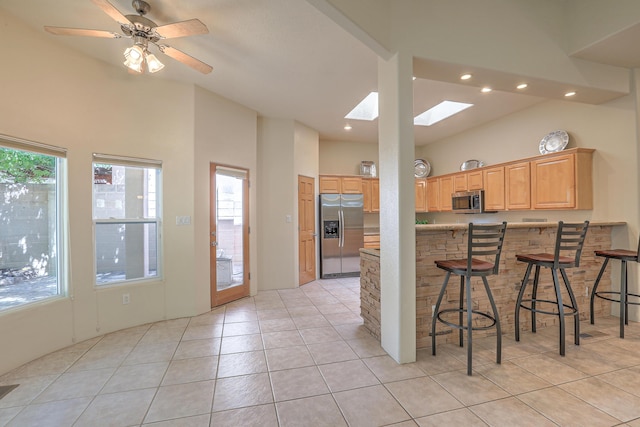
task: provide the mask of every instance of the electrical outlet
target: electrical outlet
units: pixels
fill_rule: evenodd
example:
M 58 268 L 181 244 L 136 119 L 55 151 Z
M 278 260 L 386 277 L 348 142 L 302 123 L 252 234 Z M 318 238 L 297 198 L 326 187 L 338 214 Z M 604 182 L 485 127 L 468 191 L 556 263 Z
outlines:
M 126 293 L 124 294 L 122 294 L 122 304 L 125 305 L 130 303 L 130 294 Z
M 432 312 L 431 316 L 433 317 L 435 314 L 435 309 L 436 305 L 432 305 Z
M 583 296 L 588 297 L 589 295 L 589 286 L 586 286 L 585 289 L 585 295 Z

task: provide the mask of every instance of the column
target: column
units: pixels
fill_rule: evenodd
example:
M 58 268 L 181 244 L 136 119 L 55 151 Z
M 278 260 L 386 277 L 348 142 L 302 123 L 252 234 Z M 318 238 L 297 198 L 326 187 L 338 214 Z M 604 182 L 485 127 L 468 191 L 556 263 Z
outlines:
M 413 116 L 413 103 L 412 56 L 405 52 L 398 52 L 387 61 L 380 58 L 378 62 L 380 188 L 381 290 L 381 343 L 386 352 L 399 363 L 408 363 L 416 360 L 416 298 L 415 217 L 414 162 L 415 158 Z

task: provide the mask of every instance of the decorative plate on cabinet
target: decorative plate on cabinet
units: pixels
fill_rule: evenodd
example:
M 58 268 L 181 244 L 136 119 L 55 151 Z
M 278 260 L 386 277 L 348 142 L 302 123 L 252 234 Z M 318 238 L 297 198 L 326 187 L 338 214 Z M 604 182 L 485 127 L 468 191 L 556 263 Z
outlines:
M 558 152 L 564 150 L 568 143 L 569 137 L 567 132 L 563 130 L 556 130 L 548 134 L 540 141 L 539 148 L 539 153 L 544 154 Z
M 460 170 L 463 171 L 469 170 L 485 166 L 483 162 L 478 160 L 468 160 L 461 164 Z
M 416 178 L 423 178 L 427 177 L 430 173 L 431 169 L 431 165 L 430 164 L 427 160 L 421 159 L 417 159 L 415 160 L 414 169 L 414 174 Z

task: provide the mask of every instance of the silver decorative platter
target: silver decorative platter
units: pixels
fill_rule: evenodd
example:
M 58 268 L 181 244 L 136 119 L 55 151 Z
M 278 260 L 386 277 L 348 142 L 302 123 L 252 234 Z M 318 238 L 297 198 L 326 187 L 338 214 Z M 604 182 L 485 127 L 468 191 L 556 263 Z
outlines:
M 469 170 L 485 166 L 483 162 L 478 160 L 468 160 L 461 164 L 460 169 L 462 171 L 464 171 Z
M 569 139 L 568 133 L 563 130 L 556 130 L 548 134 L 540 141 L 539 148 L 539 152 L 542 154 L 552 153 L 562 151 L 567 146 Z
M 416 178 L 424 178 L 428 176 L 430 174 L 431 170 L 431 166 L 429 162 L 427 160 L 423 159 L 416 159 L 414 165 L 414 174 Z

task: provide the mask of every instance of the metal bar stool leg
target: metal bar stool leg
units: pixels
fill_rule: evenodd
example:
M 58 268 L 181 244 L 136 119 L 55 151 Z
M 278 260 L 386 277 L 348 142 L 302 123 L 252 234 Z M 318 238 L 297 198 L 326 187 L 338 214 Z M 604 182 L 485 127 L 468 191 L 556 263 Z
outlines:
M 571 305 L 574 311 L 574 341 L 575 345 L 580 345 L 580 336 L 579 315 L 577 301 L 575 297 L 574 293 L 571 287 L 567 276 L 564 268 L 560 269 L 571 303 Z
M 432 315 L 432 325 L 431 329 L 432 341 L 432 355 L 436 356 L 436 323 L 437 317 L 440 307 L 451 273 L 447 272 L 435 306 Z
M 626 260 L 622 259 L 621 262 L 621 277 L 620 300 L 620 338 L 624 338 L 624 327 L 626 323 L 628 326 L 628 312 L 627 289 L 627 277 Z
M 502 338 L 500 322 L 497 307 L 491 293 L 488 283 L 487 279 L 483 276 L 482 278 L 485 288 L 487 294 L 492 308 L 496 324 L 497 343 L 497 347 L 496 352 L 497 352 L 496 363 L 501 364 L 501 356 Z
M 560 355 L 563 356 L 565 355 L 565 327 L 564 310 L 564 306 L 562 300 L 561 290 L 559 284 L 559 282 L 556 269 L 551 269 L 553 280 L 554 286 L 556 294 L 558 309 L 559 321 L 559 333 Z
M 515 340 L 518 341 L 520 340 L 520 310 L 527 283 L 528 281 L 533 264 L 529 263 L 527 266 L 526 270 L 516 302 L 515 313 Z
M 471 277 L 467 275 L 466 280 L 466 300 L 467 308 L 466 306 L 467 320 L 467 374 L 472 376 L 472 331 L 473 327 L 472 320 L 472 311 L 471 282 Z
M 594 302 L 598 286 L 601 279 L 608 263 L 610 258 L 605 258 L 604 262 L 600 270 L 593 287 L 590 298 L 590 323 L 594 325 Z
M 463 311 L 465 294 L 465 277 L 460 275 L 459 305 L 459 325 L 463 325 L 463 319 L 464 315 Z M 459 346 L 464 348 L 463 339 L 463 329 L 459 329 Z
M 531 328 L 533 333 L 536 333 L 537 330 L 536 311 L 537 293 L 539 280 L 540 266 L 536 265 L 532 290 L 531 311 L 531 315 L 532 323 Z

